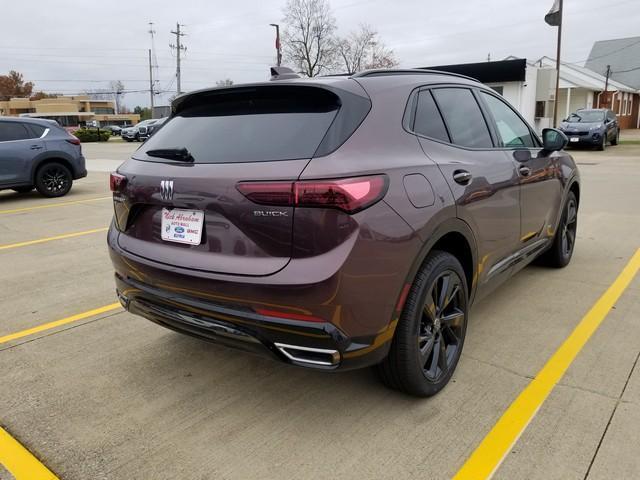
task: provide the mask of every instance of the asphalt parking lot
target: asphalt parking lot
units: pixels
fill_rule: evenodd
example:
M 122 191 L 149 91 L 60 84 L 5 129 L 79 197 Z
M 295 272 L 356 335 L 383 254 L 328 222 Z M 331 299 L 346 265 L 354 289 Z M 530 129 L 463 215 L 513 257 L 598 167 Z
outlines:
M 90 176 L 77 182 L 68 197 L 47 200 L 34 193 L 0 192 L 0 252 L 2 271 L 0 323 L 0 426 L 61 479 L 236 479 L 343 478 L 444 479 L 453 477 L 509 407 L 620 274 L 640 246 L 640 144 L 626 144 L 603 151 L 572 151 L 583 174 L 577 245 L 571 265 L 560 271 L 531 266 L 473 309 L 463 354 L 452 383 L 433 399 L 413 399 L 383 388 L 369 370 L 330 375 L 291 367 L 180 335 L 126 313 L 117 305 L 105 237 L 112 212 L 107 176 L 138 144 L 110 143 L 84 146 Z M 593 336 L 584 346 L 494 475 L 500 479 L 640 479 L 640 279 L 638 275 L 626 288 Z M 0 479 L 14 478 L 0 465 Z

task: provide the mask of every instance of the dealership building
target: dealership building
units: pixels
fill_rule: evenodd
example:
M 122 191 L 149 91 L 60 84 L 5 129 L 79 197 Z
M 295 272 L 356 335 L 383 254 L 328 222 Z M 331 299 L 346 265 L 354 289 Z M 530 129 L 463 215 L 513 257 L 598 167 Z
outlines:
M 7 101 L 0 101 L 0 115 L 9 116 L 21 116 L 56 120 L 61 125 L 67 127 L 73 127 L 87 124 L 89 122 L 96 122 L 100 125 L 129 125 L 138 123 L 140 119 L 139 114 L 115 114 L 115 102 L 108 100 L 95 100 L 86 95 L 78 95 L 76 96 L 59 96 L 34 100 L 27 98 L 12 98 Z

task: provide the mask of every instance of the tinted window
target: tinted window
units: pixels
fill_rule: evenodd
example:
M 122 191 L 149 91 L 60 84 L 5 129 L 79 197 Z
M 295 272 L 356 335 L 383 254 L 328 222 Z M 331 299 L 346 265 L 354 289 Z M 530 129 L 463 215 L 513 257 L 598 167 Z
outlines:
M 441 116 L 431 94 L 428 90 L 422 90 L 419 94 L 413 130 L 418 134 L 444 141 L 449 142 L 450 140 Z
M 455 144 L 466 147 L 482 148 L 493 147 L 488 128 L 480 109 L 471 91 L 467 89 L 459 88 L 443 88 L 433 90 L 433 94 L 446 123 L 452 142 Z
M 27 139 L 31 137 L 30 133 L 23 124 L 15 122 L 0 122 L 0 141 L 7 141 L 20 140 Z
M 496 123 L 499 135 L 504 146 L 511 147 L 534 147 L 535 145 L 528 127 L 514 111 L 509 106 L 499 99 L 486 93 L 481 92 Z
M 32 138 L 41 138 L 44 133 L 46 129 L 44 126 L 33 124 L 29 124 L 29 127 L 32 133 L 33 134 L 29 136 Z
M 174 117 L 167 121 L 157 133 L 148 140 L 138 152 L 144 153 L 149 150 L 186 147 L 194 158 L 196 163 L 222 163 L 268 161 L 311 158 L 328 130 L 339 108 L 339 98 L 325 89 L 293 87 L 265 87 L 234 90 L 224 93 L 214 92 L 208 97 L 195 99 Z M 167 161 L 161 158 L 144 157 L 150 161 Z

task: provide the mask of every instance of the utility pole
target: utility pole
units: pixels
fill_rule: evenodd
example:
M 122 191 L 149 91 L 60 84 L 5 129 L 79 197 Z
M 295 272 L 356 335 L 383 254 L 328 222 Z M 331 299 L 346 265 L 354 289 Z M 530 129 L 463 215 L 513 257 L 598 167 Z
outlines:
M 150 106 L 153 117 L 154 99 L 153 77 L 152 54 L 151 49 L 148 50 L 149 70 L 149 78 Z
M 275 27 L 276 31 L 276 39 L 275 44 L 277 55 L 277 66 L 280 67 L 282 58 L 281 47 L 279 29 L 279 24 L 271 24 L 269 25 Z
M 605 86 L 605 90 L 604 90 L 606 106 L 609 107 L 609 100 L 607 94 L 609 80 L 611 72 L 611 66 L 607 65 L 606 75 Z M 613 109 L 613 105 L 611 105 L 611 109 Z
M 556 78 L 555 93 L 554 110 L 553 127 L 556 128 L 557 126 L 559 95 L 560 70 L 561 66 L 561 50 L 562 28 L 563 4 L 563 0 L 559 0 L 559 14 L 558 33 L 557 44 L 556 67 Z
M 180 64 L 181 60 L 181 52 L 184 51 L 186 52 L 187 47 L 181 44 L 181 37 L 185 35 L 180 29 L 181 24 L 177 23 L 175 31 L 171 31 L 172 34 L 176 35 L 176 44 L 171 44 L 169 47 L 176 50 L 176 72 L 177 92 L 178 96 L 181 92 L 181 68 Z
M 153 22 L 149 22 L 149 27 L 150 27 L 148 32 L 151 36 L 151 44 L 152 48 L 148 50 L 149 72 L 149 83 L 150 101 L 151 115 L 153 118 L 154 98 L 154 86 L 153 73 L 152 50 L 154 47 L 154 37 L 155 31 L 153 28 Z

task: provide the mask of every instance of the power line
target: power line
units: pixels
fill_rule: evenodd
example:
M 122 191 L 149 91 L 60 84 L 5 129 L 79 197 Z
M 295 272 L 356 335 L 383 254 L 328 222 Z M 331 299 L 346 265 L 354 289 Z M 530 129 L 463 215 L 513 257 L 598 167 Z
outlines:
M 610 72 L 614 74 L 621 73 L 625 73 L 633 71 L 640 70 L 640 66 L 639 66 L 628 69 L 616 71 L 615 71 Z

